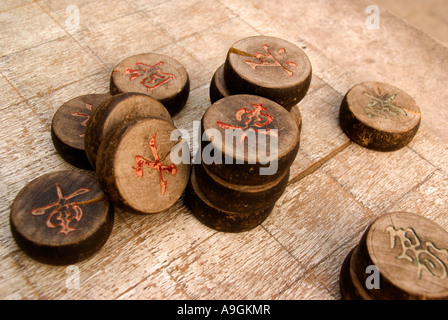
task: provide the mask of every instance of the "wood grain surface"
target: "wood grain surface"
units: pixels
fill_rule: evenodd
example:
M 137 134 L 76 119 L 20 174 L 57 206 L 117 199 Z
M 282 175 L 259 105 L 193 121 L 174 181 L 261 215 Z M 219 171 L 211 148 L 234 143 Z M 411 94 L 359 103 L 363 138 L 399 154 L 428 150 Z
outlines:
M 389 211 L 406 211 L 425 216 L 447 229 L 448 155 L 448 92 L 444 89 L 448 79 L 448 48 L 385 10 L 381 10 L 380 29 L 366 29 L 368 1 L 349 0 L 337 1 L 273 0 L 269 1 L 229 0 L 225 1 L 191 0 L 146 2 L 141 0 L 97 1 L 72 0 L 68 1 L 36 0 L 18 2 L 8 1 L 0 5 L 0 26 L 9 32 L 1 32 L 0 73 L 2 124 L 0 131 L 0 188 L 2 195 L 0 206 L 0 298 L 5 299 L 340 299 L 339 276 L 343 260 L 355 246 L 370 223 Z M 101 250 L 87 260 L 77 263 L 79 287 L 66 286 L 72 274 L 66 266 L 51 266 L 35 262 L 19 249 L 9 230 L 10 206 L 19 191 L 30 181 L 42 174 L 64 169 L 79 170 L 65 162 L 56 152 L 51 141 L 50 127 L 52 116 L 64 102 L 83 94 L 108 93 L 111 73 L 116 64 L 127 57 L 143 52 L 155 52 L 171 56 L 185 66 L 190 77 L 190 94 L 186 105 L 173 119 L 175 126 L 187 133 L 193 142 L 194 121 L 199 121 L 210 105 L 209 88 L 213 74 L 225 61 L 228 48 L 238 40 L 257 34 L 282 38 L 301 48 L 311 60 L 313 75 L 309 91 L 298 106 L 303 121 L 300 149 L 291 167 L 288 187 L 266 220 L 253 230 L 239 234 L 222 233 L 206 227 L 195 218 L 185 204 L 183 197 L 162 214 L 140 216 L 118 209 L 110 237 Z M 414 98 L 420 108 L 422 119 L 419 131 L 409 145 L 398 151 L 386 154 L 365 149 L 352 142 L 340 128 L 338 116 L 342 99 L 350 88 L 364 81 L 385 82 L 400 88 Z M 79 10 L 79 26 L 73 26 L 66 8 L 74 4 Z

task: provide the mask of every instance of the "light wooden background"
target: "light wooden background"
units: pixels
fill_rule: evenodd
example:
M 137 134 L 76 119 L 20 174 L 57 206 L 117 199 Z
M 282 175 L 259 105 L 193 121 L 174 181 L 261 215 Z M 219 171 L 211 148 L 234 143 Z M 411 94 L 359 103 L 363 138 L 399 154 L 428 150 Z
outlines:
M 366 7 L 372 3 L 356 0 L 334 1 L 325 0 L 263 1 L 235 0 L 121 0 L 108 1 L 68 0 L 2 0 L 0 6 L 0 106 L 2 122 L 0 129 L 0 299 L 339 299 L 339 271 L 344 257 L 357 243 L 368 224 L 386 212 L 401 210 L 422 214 L 448 229 L 448 90 L 448 49 L 385 10 L 381 10 L 379 30 L 366 29 Z M 111 69 L 126 56 L 153 51 L 171 55 L 187 67 L 191 80 L 191 91 L 187 106 L 174 120 L 178 127 L 192 131 L 192 122 L 199 119 L 209 106 L 208 89 L 213 72 L 224 62 L 227 49 L 238 39 L 259 34 L 281 37 L 303 48 L 311 60 L 314 73 L 311 89 L 299 106 L 303 117 L 302 147 L 293 165 L 290 184 L 269 218 L 258 228 L 242 234 L 219 233 L 204 226 L 193 217 L 181 200 L 170 210 L 153 216 L 140 216 L 117 211 L 113 232 L 108 242 L 94 257 L 76 265 L 79 271 L 79 289 L 67 289 L 66 282 L 71 275 L 66 268 L 49 266 L 33 261 L 20 251 L 11 236 L 9 228 L 9 207 L 19 190 L 41 174 L 62 169 L 76 170 L 61 159 L 55 151 L 50 138 L 50 123 L 53 115 L 63 102 L 82 94 L 107 92 Z M 402 150 L 386 154 L 366 150 L 350 142 L 338 125 L 338 110 L 343 95 L 355 84 L 369 80 L 388 82 L 408 92 L 419 104 L 423 117 L 421 129 L 413 142 Z M 68 29 L 69 5 L 76 5 L 80 12 L 79 29 Z

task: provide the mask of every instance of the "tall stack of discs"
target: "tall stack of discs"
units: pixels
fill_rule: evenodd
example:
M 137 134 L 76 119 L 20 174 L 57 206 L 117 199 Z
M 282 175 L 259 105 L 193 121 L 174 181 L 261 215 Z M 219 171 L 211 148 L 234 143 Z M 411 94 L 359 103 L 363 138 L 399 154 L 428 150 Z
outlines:
M 368 227 L 359 243 L 347 256 L 342 266 L 340 276 L 340 287 L 342 299 L 349 300 L 423 300 L 448 299 L 448 234 L 446 230 L 432 221 L 420 215 L 406 212 L 393 212 L 381 216 Z
M 256 95 L 232 95 L 215 102 L 202 117 L 201 128 L 202 133 L 201 162 L 194 163 L 187 194 L 187 202 L 194 215 L 204 224 L 216 230 L 227 232 L 242 232 L 251 230 L 263 222 L 270 214 L 276 202 L 284 192 L 289 179 L 289 169 L 298 152 L 300 137 L 296 122 L 288 111 L 274 101 Z
M 176 139 L 182 135 L 176 133 L 177 129 L 174 125 L 171 116 L 181 110 L 188 98 L 189 90 L 189 80 L 187 72 L 179 62 L 167 56 L 153 53 L 147 53 L 126 58 L 114 68 L 111 78 L 111 97 L 99 105 L 88 121 L 85 133 L 85 148 L 88 160 L 96 171 L 100 184 L 111 201 L 117 206 L 127 211 L 143 214 L 150 214 L 164 211 L 173 205 L 181 196 L 189 180 L 190 166 L 187 161 L 174 163 L 171 158 L 171 150 L 179 148 L 189 154 L 188 143 L 182 139 Z M 176 136 L 175 142 L 170 138 Z
M 260 36 L 254 36 L 240 40 L 233 44 L 228 51 L 225 63 L 216 70 L 210 84 L 210 99 L 213 103 L 224 97 L 236 94 L 249 94 L 261 96 L 276 102 L 292 113 L 301 131 L 302 120 L 300 112 L 297 105 L 305 96 L 311 84 L 312 72 L 312 66 L 305 52 L 291 42 L 276 37 Z

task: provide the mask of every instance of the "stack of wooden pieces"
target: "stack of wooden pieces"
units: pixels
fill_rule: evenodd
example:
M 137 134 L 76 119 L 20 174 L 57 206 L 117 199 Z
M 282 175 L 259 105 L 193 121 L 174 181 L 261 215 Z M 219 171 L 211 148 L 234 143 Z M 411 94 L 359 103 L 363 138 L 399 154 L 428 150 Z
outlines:
M 341 269 L 340 284 L 342 298 L 349 300 L 421 300 L 448 299 L 448 233 L 440 226 L 428 219 L 420 215 L 402 212 L 397 212 L 383 215 L 370 225 L 364 234 L 358 246 L 349 253 Z
M 64 160 L 80 169 L 95 170 L 96 176 L 86 171 L 62 171 L 44 174 L 26 185 L 16 197 L 11 208 L 10 219 L 11 231 L 19 246 L 28 254 L 39 261 L 51 264 L 70 264 L 86 259 L 100 249 L 107 240 L 112 230 L 114 215 L 113 205 L 128 211 L 143 214 L 158 213 L 171 207 L 182 195 L 188 183 L 190 172 L 190 161 L 171 162 L 171 149 L 182 150 L 190 156 L 188 143 L 180 137 L 171 117 L 185 106 L 189 93 L 189 76 L 181 64 L 170 57 L 158 54 L 149 53 L 129 57 L 115 67 L 111 76 L 111 94 L 89 94 L 77 97 L 63 104 L 54 115 L 51 126 L 51 134 L 55 148 Z
M 241 232 L 250 230 L 262 223 L 269 215 L 275 204 L 286 188 L 289 177 L 289 169 L 297 154 L 300 142 L 300 132 L 295 120 L 287 110 L 275 102 L 259 96 L 249 95 L 232 95 L 215 102 L 204 114 L 201 124 L 203 144 L 201 150 L 202 162 L 193 166 L 188 192 L 187 201 L 193 213 L 201 222 L 214 229 L 226 232 Z

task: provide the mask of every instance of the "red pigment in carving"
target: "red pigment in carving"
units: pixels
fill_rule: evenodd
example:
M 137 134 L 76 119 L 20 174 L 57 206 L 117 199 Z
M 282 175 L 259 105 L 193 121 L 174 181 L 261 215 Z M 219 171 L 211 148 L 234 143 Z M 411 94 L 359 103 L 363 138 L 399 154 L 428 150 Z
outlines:
M 259 129 L 264 127 L 270 124 L 275 119 L 271 115 L 261 111 L 266 111 L 268 108 L 263 107 L 262 103 L 258 104 L 251 103 L 255 110 L 249 110 L 249 112 L 245 106 L 236 112 L 235 117 L 238 122 L 243 122 L 243 126 L 230 125 L 222 122 L 221 121 L 217 121 L 218 126 L 224 129 L 232 129 L 234 130 L 239 129 L 244 130 L 240 138 L 238 145 L 241 145 L 247 135 L 247 132 L 252 130 L 257 133 L 264 134 L 271 136 L 278 137 L 278 133 L 272 131 L 268 128 L 266 128 L 266 131 L 259 131 Z M 243 119 L 246 118 L 246 120 Z
M 85 127 L 90 117 L 90 115 L 78 112 L 72 112 L 71 115 L 74 116 L 78 116 L 83 117 L 86 119 L 80 123 L 83 127 Z M 87 110 L 93 111 L 93 105 L 88 103 L 87 102 L 85 106 Z M 85 133 L 83 132 L 79 134 L 80 137 L 84 137 Z
M 80 221 L 82 217 L 83 213 L 81 208 L 78 203 L 74 202 L 69 203 L 68 200 L 85 193 L 92 191 L 87 188 L 81 188 L 68 195 L 64 197 L 60 188 L 59 183 L 56 183 L 56 189 L 58 200 L 55 202 L 40 208 L 32 209 L 31 212 L 32 215 L 43 215 L 49 212 L 46 222 L 47 227 L 51 228 L 55 228 L 59 227 L 61 228 L 58 232 L 58 234 L 64 233 L 67 237 L 69 233 L 77 229 L 69 225 L 73 220 Z M 51 219 L 55 217 L 56 222 Z
M 177 173 L 177 169 L 174 163 L 168 166 L 161 163 L 158 152 L 156 144 L 156 132 L 151 139 L 149 143 L 150 148 L 154 158 L 154 161 L 150 161 L 146 159 L 142 156 L 138 155 L 135 157 L 136 163 L 136 167 L 132 167 L 138 177 L 143 177 L 143 168 L 146 166 L 150 168 L 158 171 L 159 175 L 160 182 L 161 188 L 161 194 L 164 195 L 167 189 L 167 182 L 163 178 L 163 173 L 164 171 L 174 175 Z
M 280 62 L 271 54 L 269 50 L 269 46 L 263 43 L 262 47 L 268 54 L 258 53 L 255 55 L 259 62 L 255 62 L 248 60 L 244 60 L 244 62 L 251 66 L 254 71 L 256 71 L 258 67 L 274 67 L 279 66 L 283 68 L 289 77 L 293 76 L 293 72 Z M 278 55 L 286 54 L 286 48 L 281 48 L 277 50 Z M 293 67 L 299 66 L 293 61 L 288 61 L 286 64 Z
M 148 93 L 154 90 L 163 85 L 169 81 L 176 78 L 173 74 L 161 72 L 161 67 L 165 63 L 161 60 L 160 62 L 152 66 L 139 62 L 136 63 L 137 69 L 125 69 L 124 74 L 130 75 L 129 81 L 132 81 L 140 77 L 144 77 L 140 83 L 147 88 Z

